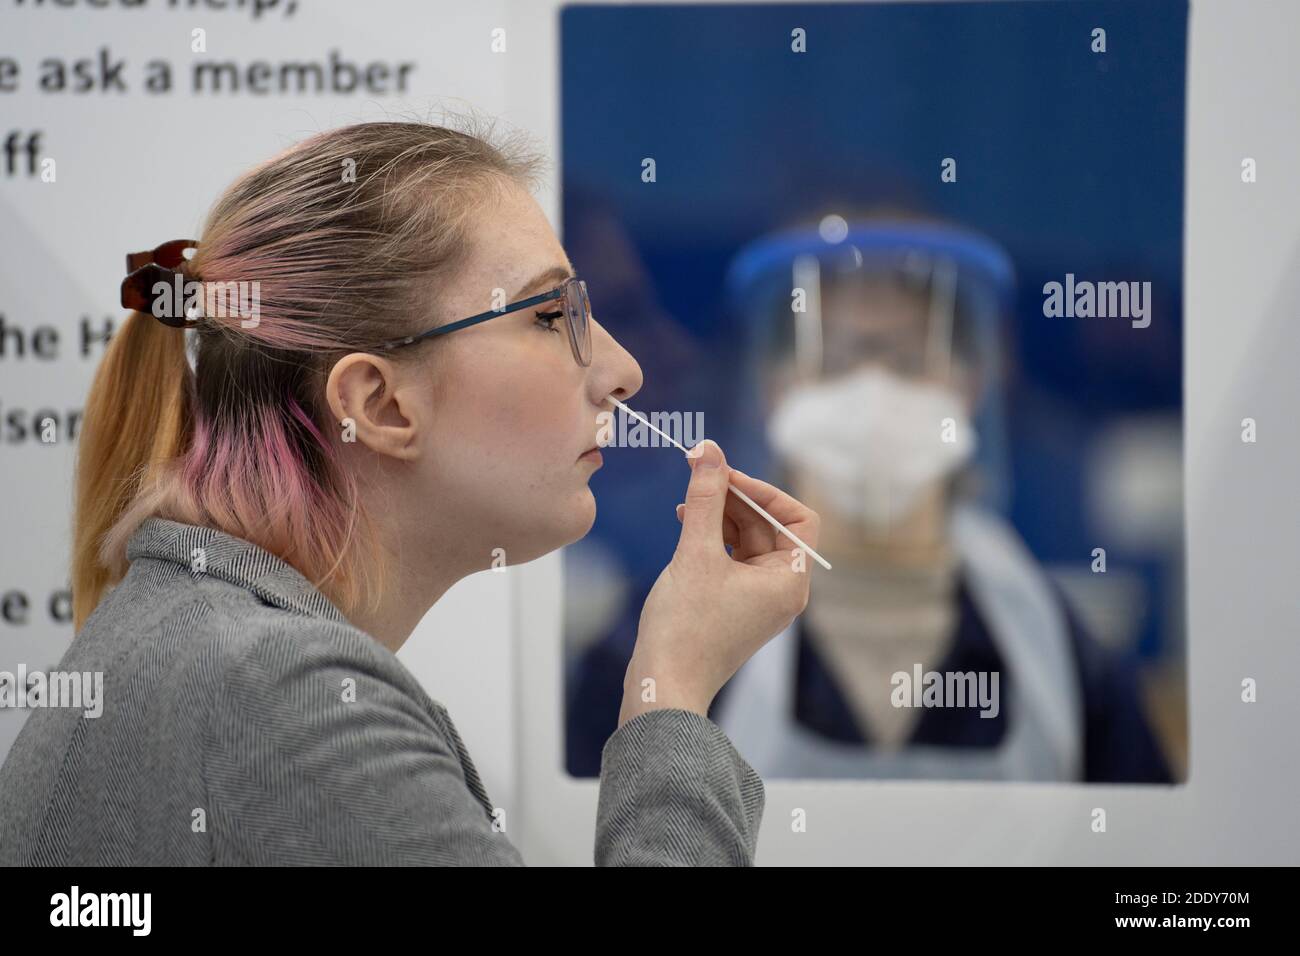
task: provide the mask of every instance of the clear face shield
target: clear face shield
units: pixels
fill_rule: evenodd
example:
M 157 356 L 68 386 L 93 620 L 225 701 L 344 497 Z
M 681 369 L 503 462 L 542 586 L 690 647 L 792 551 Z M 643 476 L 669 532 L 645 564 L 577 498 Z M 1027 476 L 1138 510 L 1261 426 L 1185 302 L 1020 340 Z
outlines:
M 972 466 L 1002 458 L 998 389 L 998 294 L 964 269 L 959 255 L 906 243 L 863 250 L 850 243 L 800 252 L 788 259 L 787 283 L 768 283 L 768 302 L 757 310 L 770 320 L 755 356 L 767 398 L 766 438 L 780 465 L 813 492 L 831 519 L 887 530 L 912 517 L 921 507 L 945 503 L 957 482 L 987 489 L 988 474 L 975 478 Z M 785 285 L 789 305 L 777 299 Z
M 860 252 L 853 249 L 849 265 L 808 254 L 799 255 L 792 264 L 792 287 L 805 295 L 802 309 L 792 303 L 793 356 L 798 378 L 804 381 L 832 379 L 863 365 L 880 364 L 896 375 L 952 384 L 957 267 L 950 259 L 909 255 L 896 265 L 864 262 Z

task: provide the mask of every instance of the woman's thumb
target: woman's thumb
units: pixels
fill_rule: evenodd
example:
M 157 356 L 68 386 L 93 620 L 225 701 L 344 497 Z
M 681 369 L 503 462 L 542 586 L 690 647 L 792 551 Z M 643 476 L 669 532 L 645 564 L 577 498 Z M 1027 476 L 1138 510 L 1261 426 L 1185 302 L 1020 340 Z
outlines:
M 691 449 L 688 459 L 692 472 L 686 495 L 678 549 L 705 555 L 724 552 L 723 537 L 723 518 L 728 486 L 728 467 L 721 449 L 715 442 L 707 439 Z

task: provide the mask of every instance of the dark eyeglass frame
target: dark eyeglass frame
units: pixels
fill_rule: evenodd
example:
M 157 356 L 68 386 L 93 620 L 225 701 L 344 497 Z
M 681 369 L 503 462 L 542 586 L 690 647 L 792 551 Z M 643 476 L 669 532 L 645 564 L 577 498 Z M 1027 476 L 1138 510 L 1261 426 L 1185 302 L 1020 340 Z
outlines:
M 591 361 L 590 304 L 585 281 L 570 276 L 560 287 L 508 304 L 500 309 L 490 310 L 409 336 L 383 342 L 375 347 L 377 351 L 390 351 L 436 336 L 446 334 L 535 305 L 559 299 L 564 300 L 563 316 L 566 322 L 569 340 L 573 354 L 580 367 L 588 367 Z M 576 328 L 580 322 L 582 329 Z

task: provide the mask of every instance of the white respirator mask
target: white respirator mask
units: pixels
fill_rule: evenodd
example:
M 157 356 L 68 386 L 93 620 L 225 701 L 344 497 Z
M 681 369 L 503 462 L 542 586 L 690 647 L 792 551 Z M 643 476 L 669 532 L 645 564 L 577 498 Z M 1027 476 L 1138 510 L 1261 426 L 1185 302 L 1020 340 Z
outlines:
M 869 366 L 831 381 L 796 385 L 781 399 L 768 423 L 768 437 L 773 449 L 811 474 L 837 510 L 877 527 L 885 527 L 910 513 L 925 490 L 963 465 L 973 455 L 977 441 L 961 396 L 949 387 L 907 378 L 879 366 Z

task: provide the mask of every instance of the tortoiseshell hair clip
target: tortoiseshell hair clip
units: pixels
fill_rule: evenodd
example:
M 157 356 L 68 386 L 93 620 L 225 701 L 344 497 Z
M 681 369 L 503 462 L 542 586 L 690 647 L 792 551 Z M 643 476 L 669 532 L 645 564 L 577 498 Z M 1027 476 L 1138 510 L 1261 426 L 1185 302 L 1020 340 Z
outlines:
M 128 274 L 121 284 L 121 304 L 125 308 L 152 314 L 153 288 L 159 281 L 172 284 L 179 275 L 184 282 L 184 272 L 178 269 L 187 261 L 184 255 L 186 249 L 199 247 L 196 240 L 178 239 L 165 242 L 152 250 L 126 254 L 126 267 Z M 165 325 L 178 328 L 195 327 L 199 322 L 188 320 L 178 315 L 154 316 Z

